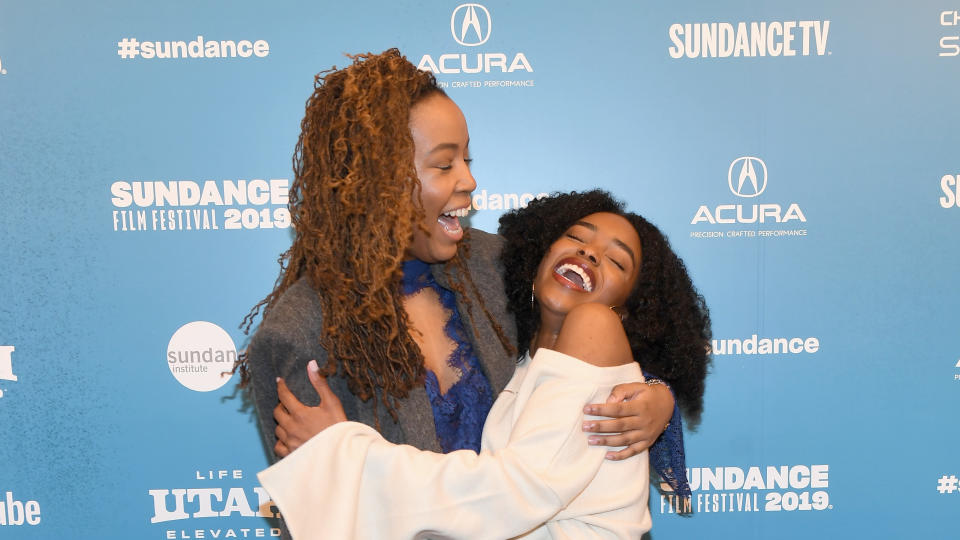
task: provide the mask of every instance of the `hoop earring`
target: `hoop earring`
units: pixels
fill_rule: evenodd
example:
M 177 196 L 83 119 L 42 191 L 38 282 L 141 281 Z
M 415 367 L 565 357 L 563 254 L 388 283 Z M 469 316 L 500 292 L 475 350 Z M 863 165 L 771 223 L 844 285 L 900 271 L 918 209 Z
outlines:
M 531 289 L 530 302 L 530 306 L 531 310 L 535 310 L 535 283 L 533 283 Z

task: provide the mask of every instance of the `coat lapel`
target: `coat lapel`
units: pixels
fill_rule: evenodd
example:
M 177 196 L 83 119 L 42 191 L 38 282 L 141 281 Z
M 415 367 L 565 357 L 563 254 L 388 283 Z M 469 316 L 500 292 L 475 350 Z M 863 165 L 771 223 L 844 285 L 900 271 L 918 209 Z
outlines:
M 480 245 L 473 241 L 471 250 L 474 254 L 467 263 L 468 271 L 480 295 L 468 284 L 455 264 L 445 263 L 431 265 L 431 272 L 439 285 L 455 293 L 458 310 L 465 330 L 480 364 L 496 396 L 503 390 L 514 373 L 517 359 L 510 356 L 504 349 L 490 319 L 485 316 L 481 304 L 481 300 L 491 316 L 502 328 L 515 347 L 516 333 L 512 315 L 507 312 L 503 281 L 497 261 L 499 254 L 499 237 L 476 231 Z M 431 405 L 423 383 L 410 390 L 408 398 L 399 401 L 398 418 L 405 442 L 425 450 L 440 451 L 436 435 Z M 466 299 L 450 282 L 455 280 L 466 292 Z M 469 235 L 465 242 L 472 242 Z
M 398 413 L 398 421 L 402 430 L 405 443 L 412 445 L 420 449 L 437 452 L 441 452 L 436 433 L 432 412 L 432 407 L 423 384 L 419 384 L 409 391 L 407 399 L 399 400 Z
M 484 315 L 481 303 L 506 333 L 512 345 L 516 344 L 516 332 L 512 315 L 507 311 L 503 280 L 498 266 L 480 256 L 475 256 L 468 260 L 467 268 L 473 281 L 483 298 L 479 298 L 473 289 L 460 274 L 459 268 L 453 263 L 436 264 L 431 267 L 435 279 L 442 287 L 456 291 L 451 285 L 451 277 L 459 283 L 466 292 L 469 302 L 460 293 L 456 294 L 457 307 L 465 330 L 474 348 L 475 353 L 493 389 L 495 396 L 503 390 L 513 374 L 517 359 L 511 357 L 504 349 L 491 320 Z M 499 249 L 494 256 L 499 256 Z

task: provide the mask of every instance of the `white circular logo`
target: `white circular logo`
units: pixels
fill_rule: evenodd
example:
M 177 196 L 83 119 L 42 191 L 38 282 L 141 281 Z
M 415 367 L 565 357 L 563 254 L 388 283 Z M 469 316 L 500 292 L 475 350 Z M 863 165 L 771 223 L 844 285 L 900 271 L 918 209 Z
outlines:
M 220 388 L 228 382 L 232 376 L 231 372 L 237 359 L 237 352 L 233 341 L 227 332 L 215 324 L 204 321 L 194 321 L 181 326 L 173 335 L 168 344 L 166 360 L 173 376 L 184 386 L 194 391 L 203 392 L 213 391 Z
M 458 6 L 453 12 L 451 18 L 451 33 L 458 44 L 465 46 L 477 46 L 483 44 L 489 39 L 492 26 L 491 18 L 488 9 L 481 4 L 469 3 Z
M 734 195 L 741 197 L 750 198 L 759 196 L 765 189 L 767 184 L 767 168 L 763 160 L 757 157 L 751 156 L 743 156 L 733 161 L 728 170 L 728 184 L 731 191 Z M 739 173 L 735 172 L 735 168 L 740 165 Z M 733 178 L 737 176 L 736 182 Z

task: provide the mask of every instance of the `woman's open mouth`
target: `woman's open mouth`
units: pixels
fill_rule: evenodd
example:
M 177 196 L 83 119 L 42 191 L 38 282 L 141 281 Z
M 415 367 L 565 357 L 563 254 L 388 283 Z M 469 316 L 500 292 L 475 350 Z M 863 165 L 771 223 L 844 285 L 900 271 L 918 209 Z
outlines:
M 462 236 L 463 230 L 462 226 L 460 222 L 460 218 L 468 216 L 469 211 L 468 207 L 458 209 L 449 211 L 442 214 L 438 217 L 438 222 L 447 234 L 457 240 Z
M 592 271 L 585 264 L 578 260 L 573 258 L 567 258 L 560 261 L 558 265 L 554 268 L 553 274 L 554 278 L 562 284 L 571 288 L 578 289 L 587 292 L 593 292 L 595 277 Z

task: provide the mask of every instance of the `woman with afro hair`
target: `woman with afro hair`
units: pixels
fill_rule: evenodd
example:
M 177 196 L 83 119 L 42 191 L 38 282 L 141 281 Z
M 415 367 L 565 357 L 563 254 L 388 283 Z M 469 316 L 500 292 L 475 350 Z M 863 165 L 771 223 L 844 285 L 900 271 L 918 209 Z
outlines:
M 618 214 L 630 221 L 639 235 L 643 251 L 642 268 L 635 290 L 621 310 L 624 328 L 629 338 L 632 355 L 641 365 L 648 384 L 667 383 L 673 392 L 678 403 L 665 434 L 650 449 L 651 465 L 678 495 L 685 498 L 691 496 L 687 482 L 683 449 L 681 410 L 693 426 L 700 422 L 707 370 L 710 362 L 709 349 L 711 334 L 709 314 L 706 304 L 693 285 L 682 260 L 678 257 L 661 231 L 640 215 L 624 211 L 624 205 L 600 189 L 586 192 L 555 195 L 548 200 L 534 200 L 526 209 L 506 214 L 500 218 L 500 234 L 506 240 L 502 258 L 506 266 L 508 307 L 515 317 L 521 356 L 525 351 L 525 345 L 537 332 L 538 319 L 533 316 L 534 307 L 529 300 L 533 271 L 551 242 L 568 227 L 571 218 L 601 212 Z
M 273 497 L 295 538 L 514 538 L 588 538 L 599 537 L 638 538 L 650 528 L 648 470 L 647 459 L 607 460 L 604 449 L 591 445 L 580 426 L 596 422 L 594 402 L 618 384 L 645 380 L 640 367 L 648 374 L 647 385 L 668 381 L 673 385 L 680 408 L 693 421 L 700 416 L 709 351 L 709 319 L 703 299 L 696 293 L 684 266 L 660 231 L 640 216 L 623 211 L 623 205 L 602 191 L 554 195 L 502 216 L 500 232 L 507 242 L 502 254 L 509 307 L 516 318 L 520 358 L 515 373 L 487 416 L 480 453 L 464 450 L 440 454 L 391 443 L 364 423 L 348 422 L 337 410 L 336 398 L 317 383 L 327 412 L 324 429 L 284 460 L 258 475 L 262 484 Z M 672 456 L 653 456 L 654 465 L 682 493 L 687 493 L 682 451 Z M 670 426 L 679 433 L 681 423 L 676 415 Z

